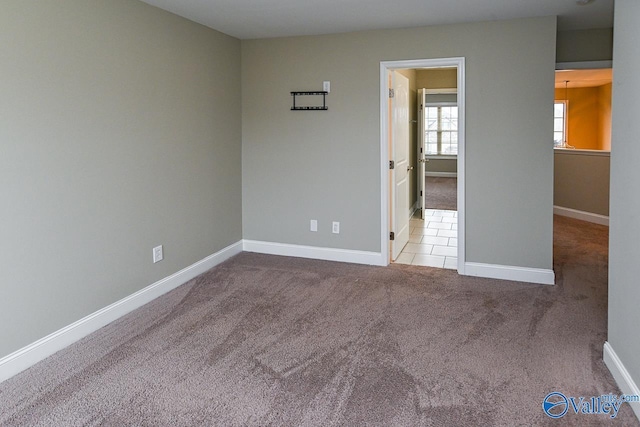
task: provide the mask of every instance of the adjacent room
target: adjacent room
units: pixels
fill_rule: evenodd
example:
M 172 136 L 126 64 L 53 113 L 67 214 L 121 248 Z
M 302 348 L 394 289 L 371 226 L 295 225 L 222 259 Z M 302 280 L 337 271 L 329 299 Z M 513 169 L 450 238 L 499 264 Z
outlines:
M 605 60 L 603 68 L 581 69 L 565 69 L 556 71 L 554 113 L 554 213 L 604 225 L 609 225 L 609 199 L 610 173 L 612 71 Z M 580 66 L 580 62 L 570 65 Z

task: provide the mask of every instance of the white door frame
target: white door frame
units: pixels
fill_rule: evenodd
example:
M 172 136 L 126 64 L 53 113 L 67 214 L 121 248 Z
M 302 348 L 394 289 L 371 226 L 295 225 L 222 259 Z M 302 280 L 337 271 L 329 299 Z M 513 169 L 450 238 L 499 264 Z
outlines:
M 460 57 L 447 58 L 391 61 L 380 61 L 380 134 L 381 206 L 381 252 L 383 265 L 389 265 L 389 235 L 390 231 L 389 216 L 390 207 L 389 202 L 389 146 L 390 142 L 388 137 L 389 85 L 387 76 L 390 71 L 401 69 L 439 68 L 450 67 L 456 67 L 457 71 L 459 119 L 458 128 L 457 186 L 458 230 L 458 274 L 465 274 L 465 244 L 466 240 L 465 227 L 465 154 L 466 142 L 465 137 L 466 113 L 465 104 L 466 100 L 465 93 L 465 57 Z
M 417 148 L 416 152 L 418 177 L 426 176 L 426 162 L 425 123 L 426 106 L 425 104 L 427 88 L 417 88 L 418 99 L 417 104 L 418 109 L 417 116 Z M 420 218 L 424 220 L 426 211 L 426 179 L 417 179 L 416 198 L 417 196 L 420 212 Z

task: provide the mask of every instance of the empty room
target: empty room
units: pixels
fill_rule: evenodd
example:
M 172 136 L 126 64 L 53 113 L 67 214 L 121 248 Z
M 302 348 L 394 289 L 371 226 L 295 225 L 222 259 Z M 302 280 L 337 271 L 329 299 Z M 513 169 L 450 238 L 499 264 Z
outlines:
M 0 4 L 0 196 L 0 426 L 151 425 L 427 425 L 640 425 L 640 370 L 639 305 L 640 177 L 637 173 L 640 81 L 637 75 L 640 4 L 634 0 L 464 0 L 459 2 L 355 0 L 349 2 L 214 0 L 3 0 Z M 580 105 L 570 83 L 556 88 L 556 73 L 586 70 L 611 69 L 610 124 L 578 123 L 572 114 Z M 583 181 L 564 179 L 559 194 L 558 168 L 569 163 L 582 173 L 596 157 L 610 165 L 609 184 L 599 181 L 603 209 L 590 209 L 594 196 Z M 588 128 L 609 135 L 606 157 L 582 148 L 571 152 L 572 137 Z M 565 147 L 557 147 L 556 111 L 567 104 Z M 448 186 L 446 202 L 431 205 L 433 177 Z M 419 99 L 426 99 L 431 110 L 419 124 Z

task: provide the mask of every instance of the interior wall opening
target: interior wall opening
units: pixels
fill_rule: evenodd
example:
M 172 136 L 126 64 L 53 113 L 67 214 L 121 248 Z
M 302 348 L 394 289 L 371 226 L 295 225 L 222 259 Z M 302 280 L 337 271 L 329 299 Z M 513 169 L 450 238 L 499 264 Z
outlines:
M 611 112 L 612 70 L 609 65 L 604 68 L 578 68 L 580 64 L 575 64 L 575 68 L 557 70 L 555 80 L 554 129 L 554 213 L 608 226 L 611 137 Z
M 460 154 L 464 155 L 464 120 L 463 99 L 464 89 L 460 90 L 459 82 L 464 74 L 458 62 L 442 64 L 435 66 L 399 67 L 389 69 L 388 84 L 390 89 L 398 89 L 393 86 L 398 79 L 406 80 L 409 95 L 395 94 L 388 104 L 386 133 L 389 144 L 389 160 L 396 160 L 398 138 L 404 137 L 393 129 L 398 125 L 398 104 L 405 95 L 409 104 L 407 113 L 409 146 L 408 164 L 396 165 L 395 171 L 389 171 L 389 231 L 401 231 L 397 216 L 402 215 L 408 218 L 408 232 L 403 232 L 404 236 L 392 236 L 388 253 L 390 262 L 460 270 L 464 263 L 460 256 L 463 251 L 464 239 L 460 237 L 461 217 L 457 200 L 463 199 L 460 189 L 464 183 L 458 172 L 461 168 Z M 409 188 L 408 207 L 396 206 L 399 191 L 403 191 L 397 178 L 406 173 Z

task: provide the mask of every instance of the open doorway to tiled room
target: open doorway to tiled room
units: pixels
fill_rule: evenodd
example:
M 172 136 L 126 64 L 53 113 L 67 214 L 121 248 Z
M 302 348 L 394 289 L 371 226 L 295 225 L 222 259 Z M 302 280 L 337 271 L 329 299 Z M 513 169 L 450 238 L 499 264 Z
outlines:
M 425 220 L 421 219 L 419 210 L 410 220 L 410 235 L 409 242 L 404 248 L 395 263 L 453 269 L 457 269 L 457 250 L 458 216 L 457 211 L 447 210 L 426 209 Z

